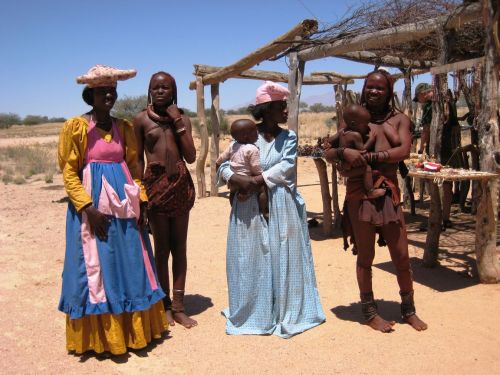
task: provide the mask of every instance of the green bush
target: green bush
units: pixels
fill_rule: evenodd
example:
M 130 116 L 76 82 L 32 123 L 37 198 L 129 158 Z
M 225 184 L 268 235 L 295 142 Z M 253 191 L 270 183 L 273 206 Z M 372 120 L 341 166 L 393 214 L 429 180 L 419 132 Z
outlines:
M 16 124 L 21 124 L 22 122 L 20 116 L 14 113 L 0 113 L 0 129 L 8 128 L 13 125 Z
M 23 124 L 26 125 L 33 125 L 47 123 L 49 122 L 49 120 L 47 116 L 33 115 L 27 115 L 23 120 Z
M 229 134 L 230 130 L 230 125 L 228 121 L 224 111 L 220 111 L 220 116 L 219 133 L 224 135 Z M 205 112 L 205 116 L 207 121 L 207 127 L 209 135 L 212 133 L 212 127 L 210 114 L 210 110 L 206 110 Z M 200 123 L 198 119 L 193 119 L 192 122 L 193 129 L 199 134 L 200 134 Z

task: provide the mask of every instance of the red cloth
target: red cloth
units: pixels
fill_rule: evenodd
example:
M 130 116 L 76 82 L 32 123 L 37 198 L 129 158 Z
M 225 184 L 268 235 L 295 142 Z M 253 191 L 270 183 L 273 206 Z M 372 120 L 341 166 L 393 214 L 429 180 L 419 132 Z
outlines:
M 187 214 L 194 205 L 195 195 L 195 188 L 190 174 L 183 160 L 177 161 L 178 173 L 167 177 L 165 166 L 155 162 L 148 164 L 143 181 L 148 198 L 148 209 L 155 213 L 162 213 L 169 217 L 181 216 Z

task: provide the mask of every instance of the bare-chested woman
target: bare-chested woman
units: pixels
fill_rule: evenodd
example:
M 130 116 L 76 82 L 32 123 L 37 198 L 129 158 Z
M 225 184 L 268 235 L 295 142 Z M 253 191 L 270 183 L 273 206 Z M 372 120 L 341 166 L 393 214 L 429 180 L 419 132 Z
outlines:
M 148 197 L 148 217 L 154 240 L 156 266 L 160 283 L 167 296 L 164 301 L 168 322 L 173 325 L 177 322 L 187 328 L 196 326 L 197 322 L 185 314 L 183 302 L 187 268 L 186 247 L 189 213 L 194 203 L 195 195 L 194 185 L 185 162 L 192 163 L 196 160 L 196 152 L 191 133 L 192 129 L 190 121 L 177 106 L 177 90 L 174 78 L 168 73 L 158 72 L 150 78 L 147 109 L 139 113 L 134 120 L 134 127 L 137 140 L 137 151 L 142 180 L 145 186 Z M 172 254 L 173 288 L 172 299 L 170 299 L 168 260 L 170 253 Z M 144 151 L 147 158 L 147 167 L 144 173 Z
M 427 329 L 427 325 L 419 319 L 416 313 L 413 297 L 413 287 L 412 274 L 409 261 L 407 232 L 400 204 L 400 193 L 397 180 L 398 163 L 409 156 L 411 144 L 410 121 L 406 115 L 395 110 L 391 102 L 393 95 L 393 80 L 387 72 L 378 70 L 371 73 L 366 78 L 362 93 L 361 104 L 367 108 L 371 116 L 371 123 L 381 128 L 388 125 L 395 129 L 400 139 L 400 144 L 382 152 L 363 152 L 349 148 L 331 148 L 324 153 L 329 162 L 340 160 L 352 167 L 358 167 L 370 162 L 376 171 L 380 171 L 380 176 L 374 176 L 374 179 L 383 179 L 383 183 L 390 193 L 376 200 L 367 200 L 363 190 L 363 178 L 349 178 L 347 183 L 345 209 L 351 224 L 356 246 L 358 251 L 356 269 L 357 279 L 361 297 L 362 311 L 368 325 L 374 329 L 384 332 L 390 332 L 395 322 L 386 320 L 379 316 L 373 294 L 371 269 L 375 253 L 375 234 L 378 225 L 388 246 L 392 261 L 395 266 L 402 301 L 401 306 L 402 319 L 418 331 Z

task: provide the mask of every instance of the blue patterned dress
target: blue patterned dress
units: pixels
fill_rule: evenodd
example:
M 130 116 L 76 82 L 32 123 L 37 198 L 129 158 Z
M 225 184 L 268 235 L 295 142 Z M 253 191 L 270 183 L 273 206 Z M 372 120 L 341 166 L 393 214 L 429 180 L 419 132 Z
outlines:
M 231 211 L 227 242 L 227 278 L 229 294 L 229 308 L 223 312 L 227 319 L 226 330 L 227 334 L 273 334 L 284 338 L 288 338 L 323 323 L 325 318 L 318 294 L 307 224 L 305 204 L 295 185 L 295 169 L 297 142 L 296 134 L 292 131 L 282 130 L 274 140 L 267 142 L 260 134 L 256 143 L 260 151 L 260 160 L 269 197 L 269 225 L 259 211 L 257 196 L 253 195 L 247 201 L 241 202 L 235 199 Z M 219 168 L 219 176 L 227 182 L 233 173 L 227 162 Z

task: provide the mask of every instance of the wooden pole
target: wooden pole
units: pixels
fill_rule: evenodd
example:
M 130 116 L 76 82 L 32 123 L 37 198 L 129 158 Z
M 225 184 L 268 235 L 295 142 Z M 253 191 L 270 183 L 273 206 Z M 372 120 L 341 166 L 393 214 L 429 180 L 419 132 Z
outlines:
M 412 73 L 411 69 L 403 69 L 405 87 L 404 88 L 403 103 L 405 113 L 411 120 L 413 111 L 412 105 L 411 86 L 411 77 Z M 410 176 L 406 176 L 404 180 L 404 202 L 409 201 L 410 205 L 410 211 L 411 215 L 416 215 L 415 200 L 413 189 L 413 181 Z M 412 139 L 412 150 L 416 141 Z
M 499 10 L 499 1 L 489 0 L 481 0 L 483 21 L 486 30 L 485 47 L 485 62 L 482 80 L 481 95 L 482 108 L 479 117 L 479 136 L 480 166 L 482 171 L 492 172 L 496 171 L 495 157 L 500 155 L 499 130 L 497 115 L 498 105 L 497 101 L 498 95 L 498 71 L 495 67 L 495 61 L 498 55 L 494 40 L 493 20 L 495 11 Z M 478 271 L 481 282 L 486 283 L 497 283 L 500 279 L 500 266 L 496 244 L 496 238 L 498 206 L 498 180 L 488 182 L 482 181 L 479 187 L 480 200 L 477 208 L 476 223 L 476 237 L 475 248 Z
M 196 81 L 197 83 L 197 87 L 196 91 L 197 95 L 197 115 L 199 123 L 199 129 L 201 142 L 200 151 L 197 161 L 196 166 L 196 173 L 198 188 L 198 198 L 206 198 L 205 166 L 206 160 L 208 152 L 208 137 L 207 124 L 205 115 L 204 96 L 204 88 L 201 77 L 197 77 Z
M 395 56 L 385 55 L 379 55 L 374 52 L 368 51 L 354 51 L 343 54 L 337 55 L 336 57 L 357 62 L 363 62 L 372 65 L 392 67 L 400 68 L 404 67 L 407 68 L 422 69 L 422 71 L 427 71 L 431 67 L 435 65 L 435 63 L 431 61 L 425 61 L 411 60 L 404 58 Z
M 423 259 L 426 267 L 435 267 L 438 263 L 438 259 L 439 243 L 442 225 L 442 205 L 438 185 L 430 181 L 429 186 L 431 200 L 428 224 L 428 229 Z M 447 104 L 443 94 L 447 89 L 447 74 L 434 76 L 434 93 L 432 105 L 432 119 L 430 129 L 430 155 L 437 160 L 440 156 L 442 135 L 444 119 L 447 112 Z M 444 30 L 440 29 L 438 32 L 438 44 L 440 52 L 439 61 L 440 64 L 445 64 L 447 57 L 447 47 Z
M 329 188 L 329 183 L 327 171 L 327 167 L 326 163 L 323 159 L 319 158 L 314 158 L 314 162 L 317 169 L 320 181 L 321 194 L 322 198 L 323 212 L 323 235 L 326 237 L 332 237 L 332 213 L 331 198 Z
M 305 61 L 299 61 L 297 57 L 297 52 L 293 52 L 289 54 L 289 75 L 288 88 L 290 92 L 289 104 L 288 111 L 288 128 L 296 133 L 298 139 L 298 127 L 299 107 L 302 83 L 303 76 L 305 67 Z
M 217 177 L 216 165 L 216 161 L 219 155 L 220 126 L 219 96 L 219 84 L 211 84 L 211 97 L 212 101 L 211 108 L 211 132 L 210 155 L 211 181 L 210 196 L 217 196 L 218 192 Z
M 216 72 L 203 77 L 203 84 L 207 85 L 210 84 L 218 83 L 236 75 L 258 64 L 263 61 L 273 57 L 293 45 L 295 36 L 303 37 L 309 35 L 317 30 L 317 20 L 304 20 L 287 32 L 264 46 L 256 50 L 234 63 Z
M 246 70 L 238 74 L 231 77 L 232 78 L 240 79 L 263 80 L 267 80 L 275 82 L 279 82 L 288 83 L 289 79 L 288 74 L 279 72 L 256 70 Z M 304 76 L 302 83 L 304 85 L 316 85 L 340 83 L 347 81 L 347 83 L 354 83 L 354 81 L 350 79 L 344 79 L 332 76 Z M 194 76 L 206 76 L 217 72 L 224 68 L 205 65 L 195 64 L 194 67 Z M 192 91 L 196 89 L 196 81 L 191 81 L 189 87 Z
M 332 200 L 334 220 L 333 227 L 338 230 L 341 226 L 341 213 L 339 204 L 338 185 L 338 177 L 337 172 L 336 165 L 334 162 L 332 165 Z M 335 106 L 336 110 L 337 126 L 337 131 L 341 128 L 340 125 L 343 121 L 342 114 L 342 106 L 343 96 L 341 93 L 342 88 L 341 85 L 334 85 Z

